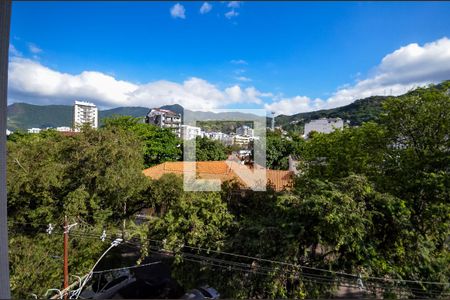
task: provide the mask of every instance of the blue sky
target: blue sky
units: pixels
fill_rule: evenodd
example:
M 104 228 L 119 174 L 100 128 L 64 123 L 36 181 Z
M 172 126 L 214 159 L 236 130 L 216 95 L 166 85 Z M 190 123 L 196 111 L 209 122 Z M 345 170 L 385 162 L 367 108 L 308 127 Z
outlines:
M 104 107 L 143 105 L 148 107 L 176 102 L 193 109 L 237 107 L 267 108 L 280 113 L 292 113 L 345 105 L 359 98 L 374 94 L 399 94 L 413 87 L 450 78 L 450 3 L 446 2 L 317 2 L 166 2 L 13 2 L 10 48 L 10 103 L 23 101 L 37 104 L 62 103 L 70 104 L 77 98 L 93 101 Z

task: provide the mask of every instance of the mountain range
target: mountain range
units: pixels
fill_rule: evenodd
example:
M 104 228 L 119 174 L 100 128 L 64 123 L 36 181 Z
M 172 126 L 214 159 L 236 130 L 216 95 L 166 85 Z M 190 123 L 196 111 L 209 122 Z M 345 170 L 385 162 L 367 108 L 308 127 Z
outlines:
M 73 118 L 73 106 L 65 105 L 36 105 L 25 103 L 15 103 L 7 106 L 7 128 L 11 130 L 34 128 L 60 127 L 65 126 L 71 127 Z M 115 114 L 120 115 L 124 115 L 136 117 L 140 117 L 145 116 L 148 111 L 148 108 L 140 107 L 119 107 L 112 109 L 99 111 L 99 118 L 100 120 L 106 117 L 109 117 Z
M 73 112 L 73 106 L 67 105 L 36 105 L 25 103 L 15 103 L 7 106 L 7 129 L 14 131 L 20 129 L 25 130 L 29 128 L 42 128 L 53 127 L 72 126 Z M 278 115 L 275 120 L 276 126 L 281 126 L 286 129 L 302 129 L 305 122 L 323 117 L 330 118 L 339 117 L 346 120 L 349 120 L 351 125 L 358 125 L 366 121 L 377 119 L 381 111 L 381 103 L 385 97 L 377 96 L 355 101 L 351 104 L 341 107 L 332 109 L 289 115 Z M 222 113 L 204 112 L 184 110 L 181 105 L 176 104 L 174 105 L 166 105 L 159 108 L 175 111 L 174 112 L 182 114 L 185 112 L 194 113 L 197 119 L 208 120 L 251 120 L 256 116 L 248 114 L 236 112 Z M 150 108 L 140 107 L 119 107 L 106 110 L 99 110 L 99 119 L 101 125 L 102 119 L 115 115 L 119 115 L 137 117 L 145 117 Z M 270 126 L 271 120 L 267 117 L 267 126 Z
M 350 122 L 350 125 L 359 125 L 364 122 L 378 119 L 382 109 L 382 101 L 388 97 L 380 96 L 374 96 L 357 100 L 348 105 L 336 108 L 296 114 L 290 115 L 280 115 L 275 118 L 276 126 L 281 126 L 286 130 L 292 129 L 303 130 L 304 123 L 314 119 L 323 118 L 341 118 Z M 72 122 L 73 106 L 67 105 L 46 105 L 42 106 L 24 103 L 15 103 L 7 106 L 7 128 L 13 131 L 19 129 L 55 127 L 66 126 L 72 126 Z M 195 113 L 196 119 L 209 120 L 253 120 L 255 115 L 237 112 L 224 112 L 220 113 L 206 112 L 195 112 L 185 109 L 179 104 L 161 106 L 160 108 L 170 110 L 183 115 L 183 113 Z M 106 110 L 99 110 L 99 119 L 101 124 L 103 118 L 109 117 L 115 115 L 120 115 L 136 117 L 144 117 L 148 112 L 150 108 L 142 107 L 119 107 Z M 448 86 L 450 80 L 434 86 L 438 88 Z M 266 118 L 267 124 L 269 127 L 272 119 Z

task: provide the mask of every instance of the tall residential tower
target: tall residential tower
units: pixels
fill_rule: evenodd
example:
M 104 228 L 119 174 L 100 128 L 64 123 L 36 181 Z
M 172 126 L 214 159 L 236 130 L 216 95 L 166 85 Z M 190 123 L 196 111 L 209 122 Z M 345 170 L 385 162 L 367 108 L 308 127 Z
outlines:
M 89 102 L 79 101 L 75 101 L 74 107 L 73 124 L 74 130 L 77 131 L 85 124 L 89 124 L 93 128 L 98 128 L 98 110 L 95 104 Z

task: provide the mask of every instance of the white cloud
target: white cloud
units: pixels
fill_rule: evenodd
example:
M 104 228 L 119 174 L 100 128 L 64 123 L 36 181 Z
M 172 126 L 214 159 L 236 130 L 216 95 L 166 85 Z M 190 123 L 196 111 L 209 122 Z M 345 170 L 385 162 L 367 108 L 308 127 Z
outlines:
M 253 103 L 258 104 L 262 104 L 263 102 L 261 98 L 269 97 L 273 97 L 271 93 L 263 93 L 259 91 L 254 87 L 249 87 L 244 90 L 243 90 L 237 85 L 233 86 L 225 89 L 225 93 L 231 101 L 235 103 L 242 102 Z
M 385 56 L 374 70 L 373 74 L 365 79 L 356 81 L 353 85 L 345 85 L 337 89 L 332 96 L 325 100 L 317 99 L 313 100 L 307 97 L 302 96 L 298 96 L 291 98 L 284 98 L 266 106 L 267 109 L 274 110 L 278 113 L 288 114 L 311 111 L 319 109 L 325 109 L 343 106 L 351 103 L 356 100 L 376 95 L 400 95 L 414 88 L 432 83 L 438 83 L 444 80 L 450 79 L 450 40 L 446 37 L 433 42 L 427 43 L 422 46 L 414 43 L 405 46 Z
M 363 98 L 375 95 L 400 95 L 416 87 L 439 82 L 450 79 L 450 40 L 445 37 L 430 43 L 427 43 L 421 46 L 416 43 L 409 44 L 385 56 L 380 63 L 375 69 L 374 75 L 362 80 L 357 81 L 355 85 L 346 88 L 338 89 L 333 96 L 328 99 L 328 107 L 335 107 L 345 105 L 350 103 L 357 99 Z
M 236 81 L 237 80 L 244 82 L 251 82 L 252 80 L 253 79 L 243 76 L 238 76 L 240 77 L 236 77 Z
M 41 49 L 36 45 L 32 43 L 28 43 L 28 48 L 30 52 L 34 54 L 38 54 L 42 52 L 42 49 Z
M 238 12 L 233 9 L 231 10 L 226 13 L 225 12 L 225 17 L 229 19 L 234 18 L 232 17 L 236 17 L 240 14 Z
M 173 18 L 179 18 L 184 19 L 186 18 L 185 14 L 185 10 L 184 6 L 179 3 L 176 3 L 175 5 L 171 7 L 170 12 L 170 13 Z
M 203 14 L 205 14 L 211 11 L 212 9 L 212 5 L 206 2 L 204 2 L 200 9 L 200 13 Z
M 301 112 L 305 112 L 309 111 L 318 110 L 323 108 L 325 102 L 319 98 L 313 99 L 306 96 L 297 96 L 290 98 L 282 98 L 270 104 L 265 104 L 265 109 L 269 111 L 274 111 L 277 115 L 282 114 L 286 115 L 290 115 Z
M 13 44 L 10 44 L 9 47 L 9 56 L 12 57 L 18 57 L 22 56 L 22 53 L 15 48 Z
M 241 88 L 238 84 L 221 89 L 201 78 L 190 78 L 180 83 L 163 80 L 140 84 L 119 80 L 112 76 L 98 71 L 84 71 L 79 74 L 68 74 L 47 67 L 36 61 L 12 55 L 9 67 L 9 103 L 23 101 L 39 104 L 68 104 L 77 99 L 93 101 L 102 107 L 135 106 L 156 107 L 161 105 L 178 103 L 189 109 L 198 110 L 210 110 L 216 108 L 224 108 L 231 104 L 250 103 L 263 105 L 269 98 L 273 101 L 264 105 L 267 110 L 274 111 L 278 114 L 291 114 L 342 106 L 359 99 L 374 95 L 402 94 L 415 87 L 450 79 L 450 39 L 444 38 L 423 45 L 409 44 L 385 56 L 374 69 L 371 75 L 362 80 L 357 80 L 354 84 L 341 86 L 327 99 L 312 98 L 300 95 L 292 97 L 275 96 L 270 93 L 263 93 L 254 87 Z M 246 61 L 239 59 L 230 62 L 237 65 L 247 65 Z M 11 54 L 15 50 L 11 44 L 10 48 Z M 236 73 L 237 78 L 247 78 Z
M 22 100 L 32 99 L 34 103 L 42 103 L 63 102 L 72 101 L 76 99 L 97 100 L 103 105 L 109 105 L 113 106 L 120 105 L 127 102 L 127 95 L 138 87 L 134 84 L 124 81 L 117 80 L 113 77 L 96 71 L 84 71 L 77 75 L 68 74 L 59 72 L 46 67 L 35 61 L 21 58 L 15 58 L 10 62 L 9 69 L 9 89 L 12 100 Z
M 230 1 L 227 6 L 227 7 L 232 8 L 239 8 L 240 6 L 240 1 Z
M 53 70 L 38 62 L 22 58 L 13 58 L 9 66 L 9 102 L 31 102 L 37 104 L 68 104 L 77 99 L 92 101 L 101 107 L 133 106 L 156 107 L 167 104 L 180 104 L 188 109 L 199 110 L 210 110 L 216 108 L 223 108 L 230 104 L 245 103 L 252 103 L 261 104 L 264 97 L 271 97 L 271 93 L 263 93 L 253 87 L 243 89 L 238 85 L 231 86 L 222 90 L 205 80 L 193 77 L 188 79 L 181 83 L 163 80 L 151 82 L 144 84 L 137 84 L 117 79 L 112 76 L 96 71 L 87 71 L 74 75 Z
M 229 61 L 233 64 L 242 65 L 248 65 L 248 62 L 242 59 L 237 59 L 239 60 L 233 60 Z

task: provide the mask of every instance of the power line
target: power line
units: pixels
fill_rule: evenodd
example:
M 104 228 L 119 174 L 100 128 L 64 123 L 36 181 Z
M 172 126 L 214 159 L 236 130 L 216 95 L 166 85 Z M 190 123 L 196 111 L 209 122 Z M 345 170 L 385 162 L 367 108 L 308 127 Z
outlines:
M 360 277 L 358 275 L 336 271 L 329 270 L 307 266 L 289 263 L 287 262 L 273 260 L 257 257 L 210 249 L 185 245 L 182 248 L 192 249 L 193 250 L 210 252 L 222 255 L 231 256 L 240 258 L 249 259 L 272 264 L 277 264 L 301 269 L 303 274 L 309 274 L 309 276 L 313 276 L 325 278 L 330 278 L 316 274 L 307 273 L 303 270 L 308 270 L 329 273 L 333 275 L 347 276 L 355 279 Z M 362 279 L 366 281 L 372 280 L 377 281 L 383 281 L 377 284 L 385 284 L 383 285 L 398 283 L 411 283 L 425 285 L 436 285 L 447 286 L 449 283 L 427 281 L 396 279 L 390 279 L 371 276 L 366 276 Z M 101 236 L 99 232 L 97 235 L 87 230 L 73 230 L 72 234 L 81 237 L 99 240 Z M 164 244 L 164 242 L 159 240 L 150 239 L 149 242 Z M 120 235 L 121 231 L 117 230 L 115 235 Z M 132 245 L 140 249 L 140 245 L 132 244 Z M 115 233 L 110 234 L 110 240 Z M 26 224 L 19 222 L 14 222 L 20 224 Z M 49 225 L 42 224 L 38 225 L 45 226 Z M 260 268 L 265 268 L 261 266 L 257 266 Z M 129 234 L 131 232 L 125 232 Z M 128 241 L 127 244 L 131 244 Z M 37 225 L 32 223 L 30 224 Z
M 374 285 L 373 288 L 383 288 L 389 290 L 393 290 L 405 292 L 413 292 L 417 294 L 430 295 L 430 294 L 437 295 L 450 295 L 450 294 L 443 293 L 440 291 L 430 290 L 426 291 L 422 289 L 420 289 L 409 287 L 402 287 L 387 285 L 387 283 L 376 283 L 376 285 L 373 283 L 367 283 L 370 285 Z M 301 274 L 295 271 L 283 270 L 283 274 L 294 274 L 299 277 L 305 278 L 317 282 L 331 282 L 338 285 L 342 286 L 343 282 L 340 280 L 329 278 L 323 276 L 307 273 L 302 272 Z M 222 265 L 218 265 L 210 262 L 211 258 L 209 257 L 195 255 L 200 259 L 195 261 L 202 264 L 213 264 L 217 266 L 221 266 L 225 268 L 231 268 L 251 273 L 270 275 L 274 275 L 275 274 L 265 273 L 248 268 L 242 268 L 242 266 L 236 266 L 234 261 L 220 260 L 225 264 L 229 262 L 233 264 L 226 267 Z M 150 250 L 154 253 L 161 253 L 165 254 L 170 253 L 172 256 L 175 252 L 162 249 L 157 249 L 155 250 Z M 188 253 L 182 252 L 183 259 L 188 261 L 192 261 L 194 259 L 186 257 L 186 255 L 194 256 Z M 274 271 L 274 270 L 258 266 L 259 269 Z
M 160 261 L 156 261 L 158 262 L 154 262 L 142 264 L 125 267 L 112 269 L 109 269 L 97 271 L 91 272 L 94 274 L 100 274 L 109 272 L 113 272 L 118 271 L 131 269 L 144 267 L 152 265 L 161 264 L 162 262 Z
M 359 275 L 351 274 L 342 272 L 334 271 L 318 268 L 311 267 L 302 265 L 298 265 L 290 263 L 261 258 L 238 254 L 228 252 L 220 251 L 198 247 L 186 246 L 185 244 L 182 248 L 188 248 L 192 249 L 199 250 L 221 254 L 243 258 L 262 261 L 270 263 L 273 263 L 306 269 L 319 271 L 326 272 L 334 274 L 347 276 L 357 278 L 359 277 Z M 388 279 L 377 277 L 370 276 L 366 276 L 365 279 L 370 279 L 387 281 L 388 280 L 392 282 L 403 282 L 425 284 L 446 285 L 450 285 L 450 283 L 446 283 L 425 281 L 406 280 L 400 279 Z M 149 239 L 151 241 L 160 243 L 164 243 L 162 241 Z
M 282 275 L 295 275 L 297 279 L 302 279 L 302 281 L 314 282 L 317 284 L 323 284 L 335 286 L 345 286 L 354 288 L 358 288 L 358 285 L 349 283 L 347 279 L 343 281 L 333 277 L 310 273 L 303 270 L 299 271 L 282 269 L 275 269 L 266 267 L 259 265 L 252 269 L 252 265 L 241 262 L 232 261 L 213 257 L 203 256 L 183 251 L 179 254 L 187 261 L 220 268 L 226 270 L 231 270 L 267 276 Z M 302 269 L 303 266 L 255 257 L 226 252 L 219 251 L 198 247 L 184 246 L 183 248 L 210 252 L 266 262 L 279 264 L 284 266 Z M 408 292 L 428 296 L 439 296 L 450 295 L 439 291 L 429 290 L 427 291 L 414 288 L 389 286 L 385 283 L 375 285 L 371 288 L 382 288 L 388 290 L 403 292 Z M 75 238 L 95 240 L 100 240 L 100 236 L 87 232 L 80 231 L 72 234 Z M 176 254 L 175 252 L 158 247 L 150 246 L 150 252 L 172 256 Z M 142 267 L 156 263 L 145 264 L 106 270 L 95 271 L 92 273 L 102 273 Z M 129 241 L 124 244 L 140 250 L 141 245 Z M 323 272 L 323 269 L 308 267 L 308 271 L 316 271 Z M 340 273 L 326 270 L 329 274 L 340 275 Z M 161 244 L 163 242 L 156 240 L 150 240 L 150 242 Z M 369 287 L 373 285 L 373 283 L 368 282 Z M 345 275 L 354 275 L 345 273 Z
M 330 273 L 336 275 L 346 276 L 354 278 L 359 278 L 359 275 L 336 271 L 329 270 L 318 268 L 301 265 L 294 264 L 286 262 L 278 261 L 256 257 L 245 255 L 222 251 L 221 251 L 199 247 L 195 247 L 186 245 L 183 245 L 183 249 L 184 248 L 209 252 L 242 258 L 255 260 L 274 264 L 278 264 L 298 268 Z M 369 276 L 364 276 L 364 281 L 370 280 L 374 280 L 383 281 L 384 284 L 389 283 L 413 283 L 425 285 L 427 284 L 432 285 L 440 285 L 445 286 L 450 285 L 450 283 L 435 282 L 429 281 L 425 281 L 397 279 L 388 279 L 379 277 Z M 163 245 L 163 241 L 151 239 L 148 240 L 151 242 L 155 242 Z
M 209 261 L 208 260 L 208 257 L 202 257 L 207 259 L 207 260 L 200 260 L 189 258 L 183 254 L 183 260 L 198 263 L 204 265 L 208 265 L 225 269 L 229 271 L 234 270 L 248 273 L 252 274 L 256 274 L 268 276 L 274 276 L 269 272 L 263 272 L 246 268 L 239 267 L 230 265 L 226 266 Z M 295 276 L 299 279 L 310 281 L 321 284 L 325 284 L 344 287 L 360 288 L 360 286 L 356 284 L 353 284 L 334 279 L 323 279 L 317 278 L 311 275 L 305 274 L 298 275 L 296 271 Z M 427 291 L 411 288 L 406 287 L 402 287 L 382 286 L 378 285 L 373 288 L 383 288 L 386 290 L 390 290 L 402 292 L 414 292 L 415 294 L 439 296 L 445 296 L 450 294 L 437 291 Z M 152 252 L 161 254 L 161 252 L 156 250 L 149 250 Z M 283 275 L 287 275 L 293 272 L 285 271 Z

